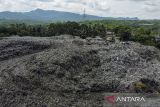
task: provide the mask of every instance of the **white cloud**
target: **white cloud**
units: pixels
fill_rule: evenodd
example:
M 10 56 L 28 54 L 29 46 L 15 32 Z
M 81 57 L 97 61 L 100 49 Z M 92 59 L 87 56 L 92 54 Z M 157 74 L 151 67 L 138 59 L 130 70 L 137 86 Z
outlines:
M 82 14 L 85 7 L 87 15 L 88 14 L 92 14 L 95 15 L 111 17 L 136 17 L 148 19 L 149 18 L 160 18 L 159 13 L 160 15 L 160 0 L 13 0 L 0 0 L 0 11 L 30 11 L 35 9 L 38 8 L 49 10 L 57 10 L 73 12 L 80 13 Z

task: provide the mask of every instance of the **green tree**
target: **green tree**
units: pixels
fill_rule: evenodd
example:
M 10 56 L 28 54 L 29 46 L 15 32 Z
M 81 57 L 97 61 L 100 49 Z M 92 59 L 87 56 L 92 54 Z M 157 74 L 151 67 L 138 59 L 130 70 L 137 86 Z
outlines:
M 131 28 L 126 26 L 118 26 L 120 27 L 116 27 L 114 30 L 116 34 L 116 35 L 120 37 L 120 40 L 124 41 L 128 41 L 131 40 L 132 36 L 131 32 Z

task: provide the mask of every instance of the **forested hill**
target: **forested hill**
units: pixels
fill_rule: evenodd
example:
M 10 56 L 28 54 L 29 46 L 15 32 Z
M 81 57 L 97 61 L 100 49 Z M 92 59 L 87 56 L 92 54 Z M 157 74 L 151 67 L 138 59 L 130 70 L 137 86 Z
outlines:
M 11 12 L 7 11 L 3 12 L 0 12 L 0 19 L 13 20 L 30 20 L 47 21 L 73 21 L 90 20 L 102 20 L 107 19 L 114 20 L 112 19 L 117 20 L 138 20 L 138 18 L 124 18 L 122 17 L 118 18 L 106 17 L 102 17 L 91 15 L 86 15 L 73 13 L 60 11 L 51 10 L 47 10 L 38 9 L 28 12 Z

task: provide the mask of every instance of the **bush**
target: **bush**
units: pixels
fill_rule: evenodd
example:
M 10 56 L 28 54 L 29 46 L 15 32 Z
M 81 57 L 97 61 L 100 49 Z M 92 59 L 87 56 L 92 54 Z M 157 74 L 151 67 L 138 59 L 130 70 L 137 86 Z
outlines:
M 1 36 L 15 35 L 24 36 L 38 36 L 42 37 L 55 36 L 59 35 L 66 34 L 77 36 L 80 36 L 81 38 L 92 37 L 100 36 L 103 37 L 105 36 L 105 27 L 103 25 L 97 24 L 92 26 L 84 24 L 82 24 L 75 22 L 67 22 L 65 23 L 52 23 L 48 25 L 35 25 L 17 24 L 12 24 L 6 27 L 0 27 L 0 32 Z
M 129 27 L 125 26 L 118 26 L 120 27 L 116 27 L 114 30 L 114 31 L 119 38 L 120 36 L 120 40 L 123 41 L 127 41 L 131 40 L 132 36 L 131 33 L 131 29 Z
M 146 85 L 140 82 L 135 82 L 134 85 L 135 90 L 141 90 L 146 88 Z

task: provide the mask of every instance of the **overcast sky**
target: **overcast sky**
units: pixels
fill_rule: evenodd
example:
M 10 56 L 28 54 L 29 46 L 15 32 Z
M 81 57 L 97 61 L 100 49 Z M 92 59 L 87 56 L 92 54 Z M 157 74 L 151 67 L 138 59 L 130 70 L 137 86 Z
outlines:
M 56 10 L 73 12 L 82 14 L 85 7 L 86 10 L 86 13 L 89 14 L 101 16 L 112 17 L 138 17 L 142 19 L 160 19 L 160 0 L 0 0 L 0 11 L 15 11 L 20 12 L 29 11 L 33 10 L 37 8 L 48 10 Z

